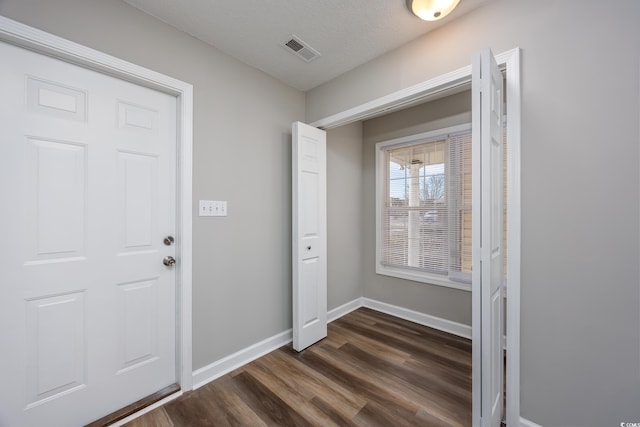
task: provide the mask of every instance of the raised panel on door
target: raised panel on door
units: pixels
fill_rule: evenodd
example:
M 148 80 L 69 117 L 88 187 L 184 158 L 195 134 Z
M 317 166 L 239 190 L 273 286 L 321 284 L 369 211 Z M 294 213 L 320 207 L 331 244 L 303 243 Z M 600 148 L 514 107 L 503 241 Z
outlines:
M 502 419 L 503 389 L 503 332 L 502 305 L 503 303 L 502 292 L 496 291 L 491 295 L 490 306 L 490 331 L 489 335 L 490 357 L 488 362 L 491 367 L 488 387 L 489 391 L 489 400 L 491 419 L 499 425 Z
M 301 284 L 306 288 L 302 291 L 301 310 L 300 318 L 303 328 L 307 328 L 313 326 L 313 324 L 321 321 L 319 314 L 318 300 L 320 296 L 318 294 L 318 283 L 319 273 L 318 269 L 321 268 L 318 257 L 312 257 L 303 260 L 301 264 L 301 275 L 300 273 Z
M 87 92 L 83 90 L 59 83 L 40 79 L 29 76 L 26 79 L 26 96 L 27 110 L 51 117 L 85 122 L 87 115 Z
M 159 111 L 152 108 L 133 104 L 122 100 L 118 100 L 118 127 L 124 129 L 135 132 L 151 132 L 155 134 L 158 132 L 159 116 Z
M 293 126 L 293 148 L 292 152 L 293 166 L 293 314 L 294 321 L 293 334 L 293 346 L 298 352 L 325 337 L 327 333 L 326 314 L 326 158 L 326 137 L 324 131 L 296 122 Z
M 29 252 L 28 256 L 32 262 L 69 258 L 85 257 L 86 244 L 87 184 L 87 162 L 85 145 L 68 141 L 51 140 L 26 136 L 25 140 L 26 176 L 26 192 L 28 196 L 24 219 L 28 226 L 26 227 Z
M 302 250 L 300 255 L 302 259 L 317 258 L 321 247 L 322 234 L 320 220 L 320 181 L 321 177 L 317 171 L 307 170 L 302 170 L 300 174 L 300 183 L 302 191 L 300 192 L 298 201 L 300 212 L 300 243 Z
M 118 197 L 120 205 L 121 224 L 119 249 L 121 253 L 150 249 L 154 246 L 153 237 L 157 236 L 158 186 L 158 157 L 151 155 L 147 155 L 118 151 L 118 172 L 119 178 Z
M 120 374 L 155 360 L 159 357 L 158 350 L 158 325 L 157 321 L 158 309 L 158 279 L 152 279 L 118 285 L 118 307 L 120 323 L 119 328 L 119 349 L 120 365 L 117 373 Z
M 37 298 L 26 301 L 27 371 L 27 409 L 76 390 L 87 386 L 87 375 L 86 354 L 87 348 L 85 291 L 67 294 Z

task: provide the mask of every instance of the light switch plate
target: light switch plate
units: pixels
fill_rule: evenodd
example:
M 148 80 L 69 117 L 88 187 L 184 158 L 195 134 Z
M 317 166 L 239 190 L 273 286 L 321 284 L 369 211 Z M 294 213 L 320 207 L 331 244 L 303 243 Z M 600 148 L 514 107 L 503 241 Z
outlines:
M 200 200 L 199 201 L 199 216 L 227 216 L 227 201 Z

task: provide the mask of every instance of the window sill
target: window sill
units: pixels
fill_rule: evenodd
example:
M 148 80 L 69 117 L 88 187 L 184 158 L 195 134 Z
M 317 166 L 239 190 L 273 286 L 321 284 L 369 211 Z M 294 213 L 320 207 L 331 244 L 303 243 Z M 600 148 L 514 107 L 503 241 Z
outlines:
M 465 283 L 455 282 L 441 276 L 427 273 L 422 273 L 405 270 L 403 269 L 378 265 L 376 269 L 377 274 L 382 275 L 429 284 L 467 291 L 471 291 L 471 284 Z

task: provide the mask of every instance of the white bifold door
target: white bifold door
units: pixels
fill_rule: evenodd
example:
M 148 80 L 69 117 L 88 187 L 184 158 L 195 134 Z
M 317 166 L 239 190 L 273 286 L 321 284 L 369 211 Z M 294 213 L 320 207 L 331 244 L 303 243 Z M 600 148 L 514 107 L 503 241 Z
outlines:
M 326 132 L 297 121 L 292 126 L 293 143 L 292 151 L 292 219 L 293 309 L 293 348 L 297 351 L 301 351 L 311 345 L 327 336 L 327 255 L 326 182 Z
M 486 427 L 499 427 L 503 416 L 503 351 L 502 347 L 503 333 L 503 213 L 503 185 L 502 181 L 503 149 L 502 123 L 503 115 L 503 77 L 490 50 L 486 49 L 473 55 L 472 70 L 472 128 L 473 222 L 473 336 L 474 424 Z
M 176 255 L 171 237 L 175 231 L 176 156 L 176 101 L 174 97 L 5 43 L 0 43 L 0 120 L 0 178 L 0 213 L 3 241 L 1 247 L 0 347 L 2 351 L 0 401 L 0 426 L 81 426 L 176 382 L 175 335 L 176 304 L 175 300 L 176 282 L 172 258 Z

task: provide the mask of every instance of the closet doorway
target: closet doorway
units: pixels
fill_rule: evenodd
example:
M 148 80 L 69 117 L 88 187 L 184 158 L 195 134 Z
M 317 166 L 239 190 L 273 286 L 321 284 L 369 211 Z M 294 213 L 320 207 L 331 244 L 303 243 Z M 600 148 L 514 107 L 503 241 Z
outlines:
M 511 425 L 517 425 L 519 420 L 519 342 L 520 320 L 519 316 L 520 266 L 520 255 L 519 251 L 520 231 L 519 159 L 520 153 L 520 102 L 519 49 L 516 49 L 496 56 L 497 62 L 506 78 L 505 92 L 506 106 L 506 114 L 509 118 L 504 131 L 508 145 L 506 168 L 507 184 L 506 188 L 508 228 L 505 241 L 509 249 L 507 264 L 507 281 L 509 285 L 509 297 L 506 303 L 507 312 L 506 327 L 509 331 L 506 341 L 506 347 L 509 355 L 506 368 L 506 388 L 508 392 L 506 415 L 507 422 Z M 404 109 L 454 95 L 458 96 L 467 89 L 471 79 L 471 67 L 469 66 L 378 99 L 317 121 L 311 124 L 317 127 L 329 129 L 357 121 L 369 120 Z M 480 382 L 474 378 L 474 400 L 479 394 Z M 478 352 L 474 352 L 474 367 L 482 361 Z M 474 425 L 479 424 L 479 417 L 474 411 Z M 474 322 L 474 327 L 480 322 Z

